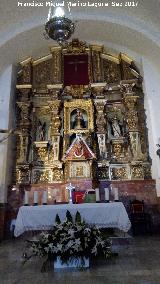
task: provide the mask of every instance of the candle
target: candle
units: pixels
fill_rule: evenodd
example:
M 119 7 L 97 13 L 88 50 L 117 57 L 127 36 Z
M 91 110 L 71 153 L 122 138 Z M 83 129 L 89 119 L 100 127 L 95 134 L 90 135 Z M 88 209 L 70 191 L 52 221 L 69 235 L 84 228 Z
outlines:
M 28 205 L 29 201 L 29 192 L 27 191 L 25 191 L 24 200 L 24 204 L 27 205 Z
M 47 204 L 48 198 L 48 192 L 46 191 L 44 191 L 43 194 L 42 202 L 43 204 Z
M 107 188 L 103 189 L 105 190 L 105 201 L 109 201 L 109 189 Z
M 99 202 L 100 200 L 99 188 L 97 188 L 95 189 L 96 197 L 96 202 Z
M 114 200 L 117 201 L 119 200 L 118 189 L 119 188 L 114 188 Z
M 34 204 L 38 204 L 38 192 L 36 191 L 34 191 Z

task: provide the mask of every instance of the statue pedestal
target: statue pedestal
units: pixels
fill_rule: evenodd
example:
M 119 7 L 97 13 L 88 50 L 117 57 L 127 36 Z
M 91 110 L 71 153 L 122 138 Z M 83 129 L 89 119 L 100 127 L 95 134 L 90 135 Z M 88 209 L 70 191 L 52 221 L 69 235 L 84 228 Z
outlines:
M 120 138 L 113 138 L 112 141 L 112 158 L 116 159 L 117 160 L 123 158 L 124 158 L 124 138 L 122 137 L 118 137 Z
M 35 147 L 34 156 L 34 163 L 36 164 L 40 164 L 44 165 L 48 163 L 48 141 L 39 141 L 37 142 L 38 141 L 34 142 Z
M 34 143 L 37 149 L 38 148 L 46 148 L 48 145 L 48 141 L 35 141 Z

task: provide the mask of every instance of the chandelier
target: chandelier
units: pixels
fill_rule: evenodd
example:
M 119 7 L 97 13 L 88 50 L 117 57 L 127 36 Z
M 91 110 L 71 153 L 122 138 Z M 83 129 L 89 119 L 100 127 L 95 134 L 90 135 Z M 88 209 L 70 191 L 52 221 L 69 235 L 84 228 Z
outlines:
M 64 10 L 60 7 L 55 8 L 55 12 L 51 7 L 49 10 L 48 17 L 47 21 L 45 25 L 45 37 L 47 36 L 48 40 L 50 38 L 58 42 L 58 44 L 62 45 L 64 43 L 69 39 L 74 32 L 75 26 L 73 22 L 65 16 Z

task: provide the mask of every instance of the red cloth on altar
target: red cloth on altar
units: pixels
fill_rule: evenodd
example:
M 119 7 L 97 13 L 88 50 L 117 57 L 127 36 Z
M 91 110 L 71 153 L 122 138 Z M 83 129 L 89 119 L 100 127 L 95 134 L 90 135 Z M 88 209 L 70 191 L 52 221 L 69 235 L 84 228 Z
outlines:
M 73 201 L 78 204 L 80 203 L 84 203 L 84 199 L 85 191 L 76 191 L 72 192 Z

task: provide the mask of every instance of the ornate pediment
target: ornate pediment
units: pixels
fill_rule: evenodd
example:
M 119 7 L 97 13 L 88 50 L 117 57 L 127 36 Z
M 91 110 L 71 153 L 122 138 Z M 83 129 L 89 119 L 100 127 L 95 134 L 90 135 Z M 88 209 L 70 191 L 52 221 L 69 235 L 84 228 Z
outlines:
M 85 42 L 81 41 L 78 39 L 73 39 L 72 42 L 69 43 L 67 47 L 67 53 L 77 54 L 81 53 L 85 53 L 86 51 L 87 46 Z

